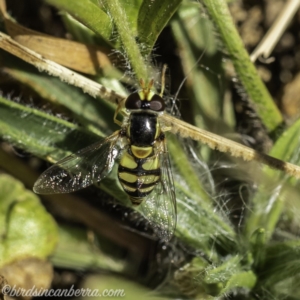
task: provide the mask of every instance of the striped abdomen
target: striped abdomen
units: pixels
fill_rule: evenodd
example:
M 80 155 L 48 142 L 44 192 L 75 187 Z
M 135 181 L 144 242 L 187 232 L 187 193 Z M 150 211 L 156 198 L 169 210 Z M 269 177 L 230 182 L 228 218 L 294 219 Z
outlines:
M 119 164 L 118 174 L 119 180 L 123 188 L 130 197 L 133 204 L 137 205 L 141 203 L 144 197 L 148 195 L 154 188 L 160 179 L 160 171 L 159 160 L 154 150 L 154 144 L 160 133 L 160 129 L 157 120 L 157 115 L 143 112 L 131 114 L 126 134 L 129 141 L 129 147 L 125 154 L 122 157 Z
M 125 191 L 130 197 L 132 203 L 137 205 L 141 203 L 144 197 L 148 195 L 153 189 L 160 179 L 160 171 L 159 164 L 157 156 L 153 156 L 147 159 L 146 161 L 142 159 L 137 159 L 132 155 L 127 152 L 123 156 L 120 162 L 119 167 L 118 174 L 120 182 L 122 186 Z

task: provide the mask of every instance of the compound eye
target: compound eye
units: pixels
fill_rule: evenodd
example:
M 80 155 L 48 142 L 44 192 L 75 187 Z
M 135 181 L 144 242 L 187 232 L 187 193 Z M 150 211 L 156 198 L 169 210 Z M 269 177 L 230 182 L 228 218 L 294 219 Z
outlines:
M 138 93 L 133 93 L 131 94 L 127 97 L 127 98 L 125 102 L 125 108 L 128 109 L 140 109 L 141 107 L 141 101 L 140 97 Z
M 165 103 L 164 101 L 159 95 L 155 94 L 151 99 L 150 104 L 150 109 L 154 111 L 164 111 L 165 107 Z

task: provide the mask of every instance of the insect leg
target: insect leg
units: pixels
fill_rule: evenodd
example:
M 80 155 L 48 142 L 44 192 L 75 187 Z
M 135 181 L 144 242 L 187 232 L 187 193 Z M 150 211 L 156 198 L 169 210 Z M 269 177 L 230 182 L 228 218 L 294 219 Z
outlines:
M 120 126 L 120 127 L 122 126 L 122 122 L 117 119 L 118 113 L 123 111 L 121 110 L 124 108 L 124 104 L 127 98 L 125 99 L 120 102 L 119 103 L 116 110 L 115 109 L 114 118 L 114 123 Z

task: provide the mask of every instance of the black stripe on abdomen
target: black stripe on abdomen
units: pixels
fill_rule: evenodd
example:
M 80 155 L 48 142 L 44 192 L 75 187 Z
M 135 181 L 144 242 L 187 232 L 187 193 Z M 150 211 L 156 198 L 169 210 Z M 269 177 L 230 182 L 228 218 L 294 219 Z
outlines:
M 121 165 L 119 165 L 118 171 L 119 173 L 123 172 L 132 174 L 138 176 L 153 175 L 160 176 L 161 172 L 160 173 L 160 168 L 152 170 L 144 170 L 141 166 L 140 168 L 138 167 L 134 169 L 132 169 L 125 167 Z
M 141 203 L 146 196 L 152 192 L 152 190 L 147 192 L 143 192 L 138 189 L 133 192 L 127 191 L 125 190 L 126 192 L 129 196 L 132 203 L 132 204 L 137 205 Z
M 132 155 L 132 153 L 128 151 L 121 159 L 119 164 L 118 173 L 119 181 L 122 186 L 124 190 L 129 196 L 133 204 L 137 205 L 140 204 L 144 197 L 145 197 L 151 193 L 156 185 L 159 183 L 161 174 L 158 157 L 156 156 L 149 157 L 146 159 L 140 159 Z
M 148 183 L 143 183 L 138 181 L 138 180 L 134 182 L 129 182 L 123 179 L 119 178 L 119 180 L 120 182 L 125 184 L 126 186 L 138 189 L 142 189 L 151 187 L 156 185 L 159 181 L 159 179 L 155 181 Z

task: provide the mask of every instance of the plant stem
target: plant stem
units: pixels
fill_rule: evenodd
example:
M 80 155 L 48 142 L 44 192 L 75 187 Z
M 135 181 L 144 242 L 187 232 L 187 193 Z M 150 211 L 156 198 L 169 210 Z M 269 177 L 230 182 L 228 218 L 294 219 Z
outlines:
M 130 63 L 137 79 L 143 79 L 147 82 L 149 79 L 147 67 L 146 63 L 134 38 L 134 34 L 131 29 L 128 22 L 126 14 L 118 0 L 105 0 L 105 4 L 117 28 L 120 38 L 122 42 L 124 53 L 126 57 Z
M 283 121 L 281 114 L 273 101 L 268 91 L 258 75 L 255 67 L 251 62 L 248 54 L 244 47 L 243 43 L 232 20 L 227 4 L 225 0 L 203 0 L 208 12 L 213 20 L 235 68 L 238 77 L 251 101 L 253 102 L 258 114 L 267 128 L 269 132 L 274 131 Z

